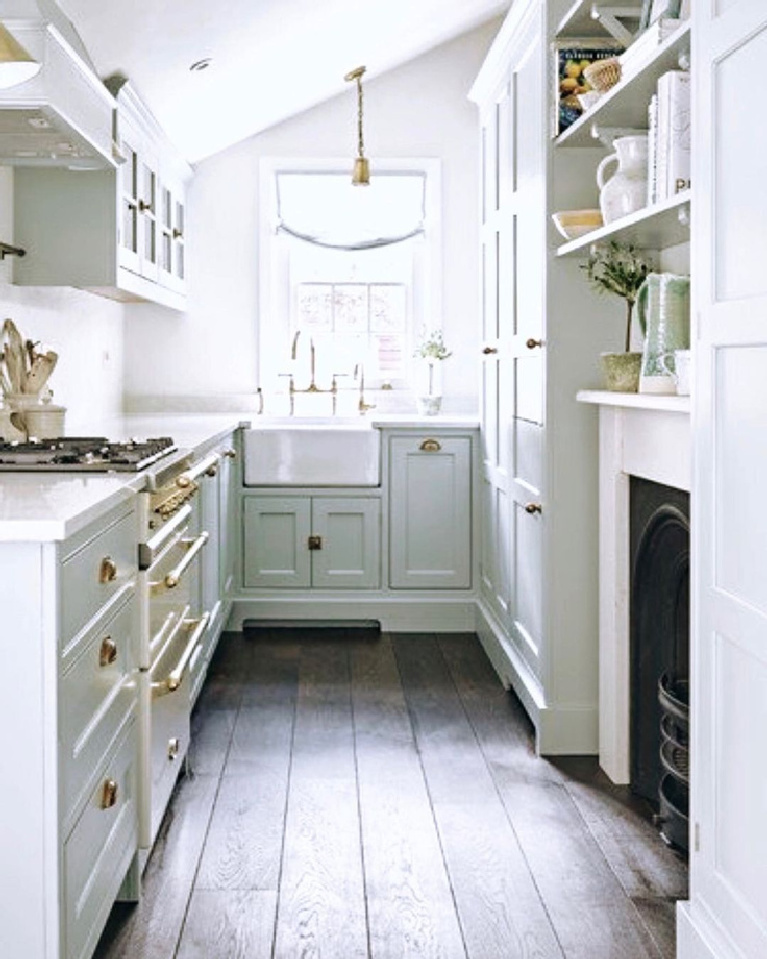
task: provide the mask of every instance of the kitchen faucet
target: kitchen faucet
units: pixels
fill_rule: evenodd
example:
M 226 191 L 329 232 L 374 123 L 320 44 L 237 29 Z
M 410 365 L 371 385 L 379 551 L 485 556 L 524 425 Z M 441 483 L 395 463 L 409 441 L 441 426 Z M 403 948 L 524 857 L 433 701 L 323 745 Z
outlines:
M 337 381 L 337 376 L 342 374 L 333 373 L 330 389 L 324 389 L 317 386 L 315 378 L 316 358 L 316 349 L 312 336 L 309 340 L 310 352 L 310 381 L 308 387 L 296 388 L 293 373 L 280 375 L 289 377 L 290 416 L 294 414 L 294 394 L 299 393 L 311 393 L 315 394 L 330 393 L 332 397 L 332 415 L 336 414 L 337 394 L 338 390 Z M 295 361 L 297 357 L 297 351 L 298 341 L 301 335 L 302 330 L 297 330 L 293 338 L 291 348 L 291 360 Z

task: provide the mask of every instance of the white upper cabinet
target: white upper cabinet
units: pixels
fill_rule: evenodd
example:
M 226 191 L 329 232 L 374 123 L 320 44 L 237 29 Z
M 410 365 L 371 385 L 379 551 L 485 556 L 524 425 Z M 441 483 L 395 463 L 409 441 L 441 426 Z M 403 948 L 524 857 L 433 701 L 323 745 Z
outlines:
M 15 264 L 14 282 L 20 285 L 75 286 L 121 301 L 152 301 L 177 310 L 185 309 L 185 189 L 193 171 L 176 153 L 132 87 L 123 80 L 106 81 L 116 98 L 114 137 L 117 168 L 104 171 L 79 171 L 45 168 L 22 168 L 15 173 L 15 240 L 29 254 Z

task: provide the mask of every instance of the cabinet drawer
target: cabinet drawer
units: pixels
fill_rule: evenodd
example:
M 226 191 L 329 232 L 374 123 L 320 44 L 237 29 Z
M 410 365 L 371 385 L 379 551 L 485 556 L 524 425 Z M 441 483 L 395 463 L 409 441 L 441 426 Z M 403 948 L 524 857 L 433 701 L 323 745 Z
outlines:
M 134 721 L 102 768 L 102 774 L 88 798 L 82 813 L 66 841 L 63 852 L 63 875 L 64 887 L 62 897 L 66 912 L 65 937 L 67 959 L 84 959 L 90 955 L 100 934 L 120 885 L 137 847 L 136 766 L 136 725 Z M 112 783 L 117 788 L 111 793 Z
M 60 760 L 63 789 L 63 811 L 65 820 L 77 804 L 101 760 L 132 713 L 136 699 L 136 689 L 128 681 L 133 669 L 136 620 L 136 598 L 132 597 L 116 611 L 98 622 L 90 632 L 82 651 L 60 680 L 61 740 Z
M 137 523 L 134 511 L 115 519 L 105 529 L 103 525 L 93 530 L 93 534 L 63 560 L 61 573 L 62 584 L 61 633 L 63 646 L 65 653 L 77 634 L 107 602 L 135 576 L 137 569 Z

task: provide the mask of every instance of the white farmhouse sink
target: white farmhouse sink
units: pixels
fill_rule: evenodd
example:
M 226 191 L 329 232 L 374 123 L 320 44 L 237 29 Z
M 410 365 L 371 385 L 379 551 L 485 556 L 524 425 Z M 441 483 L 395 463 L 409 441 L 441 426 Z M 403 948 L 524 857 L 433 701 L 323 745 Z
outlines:
M 246 486 L 378 486 L 380 482 L 380 432 L 368 425 L 360 425 L 358 419 L 354 424 L 338 423 L 315 425 L 278 422 L 260 424 L 244 431 L 243 439 L 244 459 L 244 481 Z

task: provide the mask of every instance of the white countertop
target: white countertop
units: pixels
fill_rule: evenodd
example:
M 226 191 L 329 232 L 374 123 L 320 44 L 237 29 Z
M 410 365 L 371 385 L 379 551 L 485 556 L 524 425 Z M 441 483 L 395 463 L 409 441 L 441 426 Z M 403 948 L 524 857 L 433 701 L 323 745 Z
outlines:
M 99 474 L 27 472 L 1 472 L 0 477 L 0 542 L 60 541 L 78 531 L 99 515 L 126 500 L 144 485 L 144 475 L 140 473 Z M 205 414 L 161 413 L 134 415 L 115 418 L 105 432 L 112 440 L 170 436 L 181 450 L 194 450 L 217 443 L 240 426 L 258 422 L 259 417 L 252 413 Z M 383 414 L 365 421 L 375 428 L 432 429 L 475 429 L 479 424 L 477 416 L 419 416 L 415 414 Z

